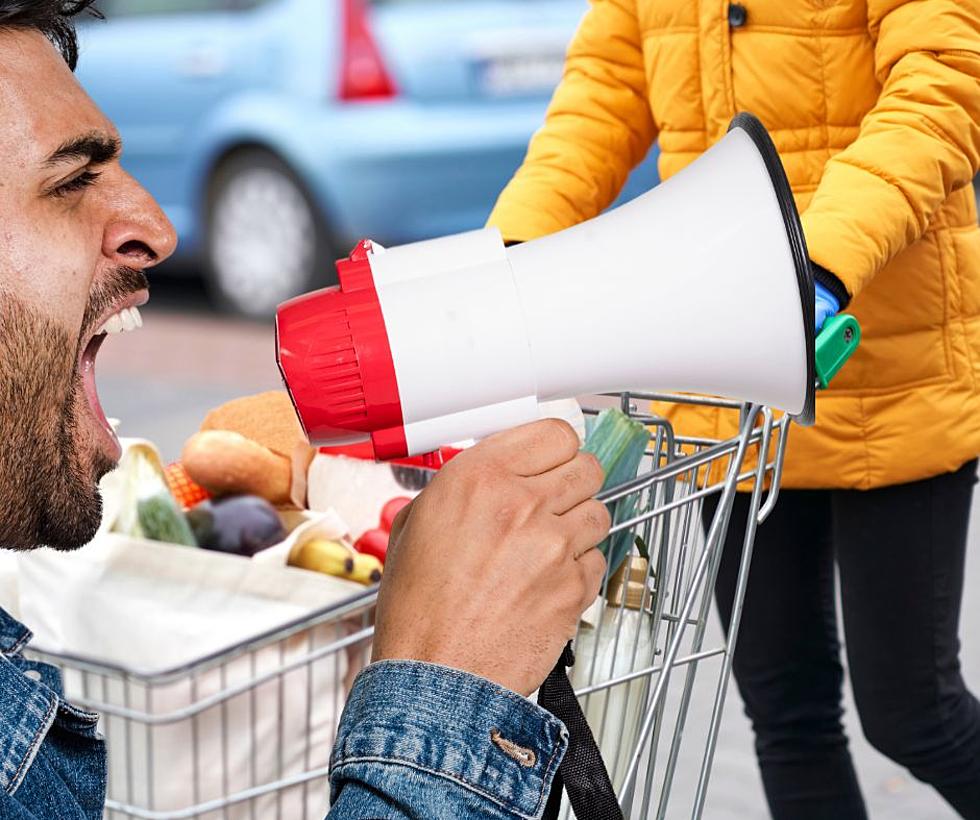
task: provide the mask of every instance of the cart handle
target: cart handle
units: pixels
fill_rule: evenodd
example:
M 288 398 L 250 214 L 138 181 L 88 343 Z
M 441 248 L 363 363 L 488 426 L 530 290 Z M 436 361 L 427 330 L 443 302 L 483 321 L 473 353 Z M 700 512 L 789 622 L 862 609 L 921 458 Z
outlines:
M 827 320 L 815 342 L 815 367 L 817 378 L 817 386 L 824 390 L 858 347 L 861 339 L 861 328 L 856 318 L 849 314 L 839 314 Z

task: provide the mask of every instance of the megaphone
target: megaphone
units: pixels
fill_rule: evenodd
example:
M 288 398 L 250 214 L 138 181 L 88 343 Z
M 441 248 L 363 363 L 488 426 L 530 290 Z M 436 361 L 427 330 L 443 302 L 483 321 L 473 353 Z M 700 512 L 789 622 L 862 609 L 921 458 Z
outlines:
M 370 438 L 377 458 L 390 459 L 430 452 L 445 444 L 481 436 L 539 418 L 539 402 L 587 394 L 639 389 L 706 394 L 762 404 L 785 411 L 805 425 L 814 420 L 814 285 L 799 216 L 776 149 L 760 121 L 747 113 L 735 117 L 726 136 L 684 170 L 634 201 L 562 232 L 507 248 L 498 230 L 492 228 L 386 249 L 365 240 L 337 266 L 339 285 L 295 298 L 279 307 L 276 326 L 279 367 L 302 424 L 313 445 L 336 445 Z

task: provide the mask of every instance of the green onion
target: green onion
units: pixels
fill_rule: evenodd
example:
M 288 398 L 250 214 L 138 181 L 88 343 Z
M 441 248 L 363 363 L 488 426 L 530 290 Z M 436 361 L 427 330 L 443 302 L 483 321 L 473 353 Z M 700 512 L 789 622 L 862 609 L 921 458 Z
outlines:
M 601 412 L 589 431 L 583 450 L 595 455 L 606 473 L 602 490 L 614 488 L 636 477 L 651 436 L 649 430 L 642 424 L 628 417 L 618 409 L 611 408 Z M 606 557 L 610 576 L 617 571 L 627 557 L 634 543 L 634 535 L 629 528 L 609 536 L 598 548 Z M 637 514 L 640 492 L 634 492 L 616 502 L 613 513 L 613 524 L 630 519 Z

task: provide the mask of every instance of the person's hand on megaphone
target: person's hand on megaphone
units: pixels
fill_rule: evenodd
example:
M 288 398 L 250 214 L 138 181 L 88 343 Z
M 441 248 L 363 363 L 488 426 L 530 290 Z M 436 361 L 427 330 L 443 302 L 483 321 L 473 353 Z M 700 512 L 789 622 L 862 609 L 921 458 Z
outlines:
M 579 451 L 579 437 L 567 423 L 551 419 L 529 424 L 488 438 L 448 462 L 422 494 L 400 513 L 392 530 L 391 545 L 378 601 L 373 660 L 413 660 L 442 665 L 475 674 L 526 696 L 538 688 L 551 670 L 567 641 L 574 636 L 580 615 L 597 597 L 605 570 L 605 559 L 595 548 L 608 533 L 611 519 L 605 505 L 592 498 L 602 486 L 603 472 L 594 456 Z
M 826 321 L 841 311 L 848 304 L 849 296 L 843 284 L 830 271 L 815 263 L 811 262 L 815 283 L 815 332 L 818 336 Z
M 824 286 L 817 282 L 815 286 L 815 331 L 818 335 L 825 322 L 839 312 L 840 306 L 838 299 Z

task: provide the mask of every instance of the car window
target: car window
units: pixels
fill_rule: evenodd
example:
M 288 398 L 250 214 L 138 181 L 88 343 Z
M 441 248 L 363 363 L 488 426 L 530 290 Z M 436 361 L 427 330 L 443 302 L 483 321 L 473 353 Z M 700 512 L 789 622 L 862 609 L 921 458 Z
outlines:
M 143 15 L 185 14 L 190 13 L 234 10 L 257 7 L 269 0 L 101 0 L 96 5 L 110 20 L 117 17 Z

